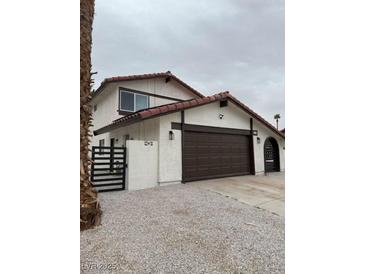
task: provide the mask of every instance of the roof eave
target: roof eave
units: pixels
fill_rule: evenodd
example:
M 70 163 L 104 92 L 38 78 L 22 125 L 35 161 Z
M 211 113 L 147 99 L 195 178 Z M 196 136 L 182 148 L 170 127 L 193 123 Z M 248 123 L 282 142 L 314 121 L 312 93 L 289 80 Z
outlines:
M 91 94 L 93 100 L 96 96 L 97 96 L 103 91 L 107 84 L 117 82 L 134 81 L 141 80 L 145 80 L 159 78 L 163 78 L 170 77 L 178 83 L 196 95 L 202 98 L 205 97 L 205 96 L 196 90 L 180 79 L 174 75 L 173 74 L 165 73 L 159 73 L 155 75 L 145 75 L 147 76 L 140 75 L 136 75 L 135 78 L 125 79 L 118 79 L 118 77 L 105 78 L 98 88 Z
M 272 125 L 259 115 L 245 105 L 233 96 L 230 93 L 228 98 L 245 111 L 252 116 L 257 120 L 277 134 L 281 137 L 285 139 L 285 135 L 278 130 Z
M 106 133 L 118 128 L 127 126 L 143 120 L 139 115 L 138 117 L 130 119 L 126 121 L 113 123 L 93 131 L 94 136 L 100 135 L 101 134 Z
M 222 100 L 229 100 L 244 111 L 270 129 L 275 133 L 284 139 L 285 139 L 285 135 L 279 131 L 273 126 L 263 118 L 234 97 L 227 92 L 226 94 L 217 94 L 209 97 L 209 101 L 203 102 L 199 104 L 188 105 L 188 106 L 182 109 L 181 108 L 177 108 L 166 111 L 150 116 L 146 117 L 142 117 L 140 113 L 136 114 L 130 114 L 136 116 L 124 120 L 118 121 L 118 119 L 113 122 L 113 123 L 106 126 L 95 131 L 94 132 L 95 135 L 98 135 L 120 127 L 124 127 L 144 120 L 155 118 L 188 109 L 201 106 Z M 182 104 L 193 100 L 188 100 L 179 103 Z M 201 99 L 193 99 L 196 100 L 203 100 Z M 163 107 L 159 106 L 157 107 Z

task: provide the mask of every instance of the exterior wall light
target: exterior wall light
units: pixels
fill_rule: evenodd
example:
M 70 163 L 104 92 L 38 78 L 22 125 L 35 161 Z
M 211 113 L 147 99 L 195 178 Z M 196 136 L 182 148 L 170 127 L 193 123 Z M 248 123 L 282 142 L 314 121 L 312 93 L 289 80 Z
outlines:
M 173 131 L 169 131 L 169 140 L 174 140 L 175 139 L 174 132 Z
M 222 119 L 224 116 L 224 114 L 219 114 L 219 119 Z
M 260 137 L 257 137 L 257 144 L 260 144 L 261 140 Z

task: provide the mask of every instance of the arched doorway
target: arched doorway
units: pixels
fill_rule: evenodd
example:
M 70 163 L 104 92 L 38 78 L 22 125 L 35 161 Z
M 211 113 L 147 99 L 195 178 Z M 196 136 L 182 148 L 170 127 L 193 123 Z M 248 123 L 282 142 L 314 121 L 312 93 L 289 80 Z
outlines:
M 279 147 L 277 142 L 274 138 L 270 137 L 269 137 L 265 140 L 264 147 L 264 154 L 265 168 L 265 172 L 273 172 L 280 171 L 280 170 Z

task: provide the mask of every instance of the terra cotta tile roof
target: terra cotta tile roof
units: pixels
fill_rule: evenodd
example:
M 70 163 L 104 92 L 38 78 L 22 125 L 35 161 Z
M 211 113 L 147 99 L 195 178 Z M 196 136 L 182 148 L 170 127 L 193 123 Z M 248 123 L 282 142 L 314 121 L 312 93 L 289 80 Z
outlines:
M 203 105 L 213 102 L 218 101 L 225 100 L 229 100 L 235 104 L 240 108 L 269 128 L 281 137 L 285 138 L 285 135 L 268 122 L 258 114 L 245 105 L 227 91 L 213 95 L 174 103 L 158 106 L 138 111 L 117 119 L 110 124 L 95 131 L 94 132 L 95 135 L 101 134 L 107 132 L 116 128 L 125 126 L 147 119 L 176 112 Z
M 119 76 L 107 78 L 105 78 L 98 88 L 92 93 L 93 98 L 94 97 L 102 92 L 107 84 L 113 82 L 140 80 L 158 78 L 168 78 L 168 77 L 174 80 L 178 83 L 186 88 L 199 97 L 205 97 L 202 94 L 180 79 L 169 71 L 166 72 L 155 73 L 147 74 L 134 75 L 124 76 Z

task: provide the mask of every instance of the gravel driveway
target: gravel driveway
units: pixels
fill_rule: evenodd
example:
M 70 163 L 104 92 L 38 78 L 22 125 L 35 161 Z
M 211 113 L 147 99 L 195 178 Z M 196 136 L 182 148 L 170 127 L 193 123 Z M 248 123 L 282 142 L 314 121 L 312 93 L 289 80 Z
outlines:
M 99 195 L 103 211 L 102 225 L 94 229 L 81 232 L 81 273 L 284 273 L 284 218 L 212 192 L 194 187 L 188 184 L 184 185 L 175 185 L 131 192 L 119 192 L 103 193 Z

